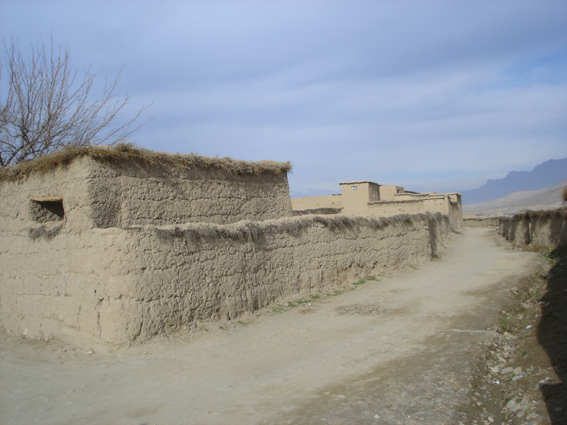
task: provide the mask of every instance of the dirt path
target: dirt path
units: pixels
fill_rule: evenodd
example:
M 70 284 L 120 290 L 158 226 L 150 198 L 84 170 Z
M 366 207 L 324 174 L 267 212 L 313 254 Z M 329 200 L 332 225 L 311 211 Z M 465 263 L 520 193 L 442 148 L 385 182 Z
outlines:
M 53 343 L 20 343 L 3 335 L 0 340 L 0 423 L 13 424 L 285 424 L 442 424 L 459 423 L 463 410 L 470 402 L 470 383 L 473 378 L 472 360 L 479 346 L 493 335 L 492 326 L 509 290 L 526 274 L 533 272 L 539 259 L 537 254 L 508 250 L 506 243 L 493 230 L 469 229 L 456 237 L 451 249 L 439 260 L 428 263 L 419 269 L 399 270 L 336 296 L 328 295 L 283 311 L 264 311 L 249 321 L 215 328 L 193 340 L 173 343 L 153 343 L 103 354 L 91 354 Z

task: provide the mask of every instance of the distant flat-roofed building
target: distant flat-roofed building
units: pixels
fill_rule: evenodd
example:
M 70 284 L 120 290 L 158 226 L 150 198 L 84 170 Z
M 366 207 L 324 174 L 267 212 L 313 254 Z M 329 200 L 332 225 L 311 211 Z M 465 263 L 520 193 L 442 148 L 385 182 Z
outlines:
M 451 224 L 454 229 L 461 229 L 463 225 L 461 194 L 457 193 L 447 193 L 439 194 L 434 192 L 420 193 L 405 191 L 403 187 L 395 185 L 382 185 L 368 180 L 344 182 L 340 183 L 342 193 L 337 195 L 303 198 L 292 198 L 292 207 L 296 213 L 304 213 L 310 210 L 316 211 L 325 210 L 348 215 L 363 215 L 367 214 L 380 215 L 407 214 L 425 212 L 439 212 L 449 216 Z

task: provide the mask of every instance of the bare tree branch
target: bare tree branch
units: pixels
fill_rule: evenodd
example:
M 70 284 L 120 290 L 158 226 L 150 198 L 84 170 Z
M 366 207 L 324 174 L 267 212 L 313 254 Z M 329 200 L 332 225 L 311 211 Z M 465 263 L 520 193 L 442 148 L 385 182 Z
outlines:
M 52 38 L 47 46 L 42 42 L 38 42 L 36 46 L 31 46 L 31 55 L 25 58 L 13 36 L 9 44 L 4 39 L 4 54 L 0 62 L 0 90 L 5 90 L 5 96 L 0 92 L 0 167 L 13 165 L 31 158 L 51 153 L 69 145 L 85 146 L 107 143 L 112 144 L 126 140 L 133 133 L 141 127 L 137 122 L 147 106 L 142 107 L 134 117 L 125 121 L 121 120 L 124 109 L 130 102 L 128 95 L 119 98 L 116 92 L 120 74 L 110 83 L 106 81 L 101 94 L 94 100 L 95 83 L 99 74 L 91 72 L 90 68 L 81 73 L 71 69 L 69 52 L 60 46 L 56 47 Z M 3 83 L 4 73 L 8 79 Z

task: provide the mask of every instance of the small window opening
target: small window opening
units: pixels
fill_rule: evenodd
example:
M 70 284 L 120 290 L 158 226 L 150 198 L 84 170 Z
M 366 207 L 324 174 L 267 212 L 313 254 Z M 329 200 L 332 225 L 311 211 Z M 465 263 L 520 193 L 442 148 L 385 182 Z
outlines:
M 30 198 L 30 213 L 32 220 L 41 223 L 53 221 L 62 221 L 64 218 L 63 198 Z
M 359 188 L 356 186 L 351 186 L 351 190 L 356 190 Z

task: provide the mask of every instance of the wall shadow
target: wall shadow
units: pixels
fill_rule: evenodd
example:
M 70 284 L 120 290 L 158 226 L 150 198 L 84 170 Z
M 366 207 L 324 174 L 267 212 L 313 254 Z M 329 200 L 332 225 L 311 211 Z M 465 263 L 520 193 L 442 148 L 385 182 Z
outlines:
M 552 363 L 555 371 L 561 382 L 552 384 L 545 384 L 540 388 L 553 425 L 567 424 L 567 246 L 553 250 L 552 254 L 558 258 L 548 275 L 546 292 L 542 299 L 543 303 L 542 317 L 537 330 L 538 341 L 544 349 Z

